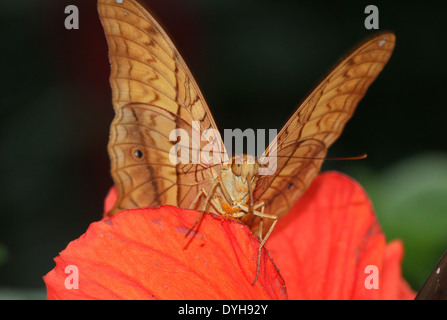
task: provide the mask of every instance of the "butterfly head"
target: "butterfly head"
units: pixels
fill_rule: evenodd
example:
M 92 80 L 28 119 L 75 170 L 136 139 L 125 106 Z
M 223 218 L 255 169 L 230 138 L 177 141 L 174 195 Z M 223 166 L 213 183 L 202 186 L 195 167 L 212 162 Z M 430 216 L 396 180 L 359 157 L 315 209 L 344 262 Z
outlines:
M 225 190 L 221 190 L 220 194 L 216 193 L 216 201 L 220 204 L 223 211 L 234 218 L 241 217 L 244 213 L 242 212 L 247 212 L 247 208 L 253 204 L 252 194 L 252 190 L 254 190 L 258 176 L 259 163 L 257 162 L 256 158 L 249 155 L 239 156 L 233 157 L 231 163 L 223 167 L 221 177 L 223 186 Z
M 259 164 L 257 160 L 254 156 L 250 155 L 239 155 L 232 158 L 231 166 L 231 170 L 233 174 L 237 177 L 242 177 L 240 178 L 251 183 L 253 182 L 253 179 L 257 177 L 259 172 Z

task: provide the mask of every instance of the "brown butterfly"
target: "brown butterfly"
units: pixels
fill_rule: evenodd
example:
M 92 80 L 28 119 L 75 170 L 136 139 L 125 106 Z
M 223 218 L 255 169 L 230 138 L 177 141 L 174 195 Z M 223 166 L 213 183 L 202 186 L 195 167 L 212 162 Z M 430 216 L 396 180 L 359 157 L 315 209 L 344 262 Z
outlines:
M 214 137 L 204 137 L 203 133 L 210 129 L 218 130 L 202 94 L 186 64 L 165 32 L 150 14 L 136 0 L 98 0 L 98 9 L 108 42 L 111 67 L 110 81 L 113 95 L 113 104 L 116 115 L 111 125 L 108 149 L 111 160 L 111 171 L 117 189 L 118 197 L 114 207 L 108 214 L 112 215 L 124 209 L 144 206 L 173 205 L 184 208 L 196 208 L 237 219 L 248 225 L 261 241 L 260 251 L 278 219 L 288 213 L 292 206 L 306 190 L 320 169 L 328 148 L 340 135 L 346 123 L 351 117 L 358 103 L 391 56 L 395 41 L 393 33 L 384 33 L 370 39 L 347 56 L 316 88 L 293 114 L 260 158 L 250 162 L 251 157 L 246 155 L 227 158 L 223 141 Z M 182 146 L 190 148 L 191 152 L 176 163 L 170 159 L 170 153 L 178 141 L 172 141 L 171 133 L 176 129 L 182 129 L 191 137 L 197 136 L 202 137 Z M 196 153 L 210 145 L 217 146 L 219 161 L 211 162 L 193 161 Z M 272 160 L 276 160 L 276 170 L 264 175 L 259 174 Z

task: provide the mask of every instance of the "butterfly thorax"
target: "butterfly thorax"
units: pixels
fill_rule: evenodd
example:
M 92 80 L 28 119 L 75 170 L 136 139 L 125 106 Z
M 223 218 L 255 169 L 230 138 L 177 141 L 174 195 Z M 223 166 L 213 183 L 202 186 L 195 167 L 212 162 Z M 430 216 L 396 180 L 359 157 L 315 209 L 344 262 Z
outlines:
M 221 177 L 222 185 L 216 189 L 214 198 L 215 202 L 220 206 L 220 211 L 224 212 L 226 217 L 236 219 L 241 217 L 248 212 L 247 211 L 250 206 L 250 199 L 252 203 L 254 201 L 250 198 L 258 180 L 259 164 L 255 158 L 249 155 L 239 156 L 233 157 L 230 164 L 224 164 L 222 168 Z

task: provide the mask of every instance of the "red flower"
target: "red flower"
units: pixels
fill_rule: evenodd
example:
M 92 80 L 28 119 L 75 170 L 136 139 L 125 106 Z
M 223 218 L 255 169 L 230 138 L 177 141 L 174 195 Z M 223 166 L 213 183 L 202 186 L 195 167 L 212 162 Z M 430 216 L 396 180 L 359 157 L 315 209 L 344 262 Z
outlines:
M 140 208 L 123 211 L 115 216 L 92 224 L 84 235 L 74 241 L 55 259 L 56 267 L 44 277 L 49 299 L 286 299 L 400 299 L 413 299 L 414 294 L 401 276 L 402 245 L 398 240 L 386 245 L 384 236 L 374 215 L 369 199 L 359 185 L 349 178 L 337 173 L 332 172 L 319 175 L 306 193 L 295 205 L 289 214 L 279 222 L 266 245 L 270 253 L 263 251 L 260 274 L 256 284 L 252 285 L 256 270 L 258 240 L 252 236 L 248 228 L 240 223 L 206 213 L 196 234 L 184 237 L 199 216 L 197 211 L 180 209 L 170 206 L 163 206 L 159 208 Z M 113 188 L 105 201 L 106 211 L 117 198 Z
M 387 245 L 373 210 L 371 203 L 366 194 L 359 184 L 347 176 L 334 172 L 327 172 L 319 175 L 304 195 L 294 206 L 289 214 L 279 221 L 266 245 L 285 281 L 290 299 L 413 299 L 415 295 L 401 276 L 401 262 L 403 255 L 403 244 L 399 241 L 394 241 Z M 365 284 L 373 275 L 370 270 L 377 267 L 378 289 L 367 289 Z

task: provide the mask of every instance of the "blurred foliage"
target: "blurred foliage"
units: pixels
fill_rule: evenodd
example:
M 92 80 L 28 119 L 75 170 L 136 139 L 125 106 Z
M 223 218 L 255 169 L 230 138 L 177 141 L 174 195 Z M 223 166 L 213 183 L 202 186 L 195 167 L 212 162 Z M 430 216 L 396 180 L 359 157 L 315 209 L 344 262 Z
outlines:
M 0 300 L 46 300 L 46 290 L 42 288 L 38 289 L 28 289 L 6 288 L 0 288 Z
M 357 179 L 366 190 L 372 201 L 379 220 L 388 240 L 401 239 L 405 247 L 405 253 L 403 265 L 403 272 L 406 279 L 416 289 L 422 285 L 447 247 L 447 153 L 427 153 L 408 158 L 390 166 L 382 172 L 377 173 L 362 167 L 356 167 L 349 170 L 351 175 Z

